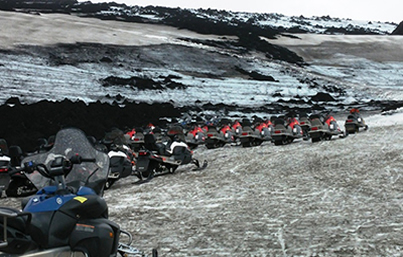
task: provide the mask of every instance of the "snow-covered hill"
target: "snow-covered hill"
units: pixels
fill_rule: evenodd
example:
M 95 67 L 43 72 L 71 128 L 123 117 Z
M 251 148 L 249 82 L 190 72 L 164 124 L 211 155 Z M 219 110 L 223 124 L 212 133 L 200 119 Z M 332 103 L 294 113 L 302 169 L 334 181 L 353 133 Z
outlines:
M 390 22 L 368 21 L 345 19 L 341 19 L 336 17 L 324 16 L 320 17 L 288 16 L 276 13 L 258 13 L 236 12 L 221 10 L 207 9 L 188 9 L 170 8 L 150 6 L 145 7 L 139 6 L 114 5 L 90 14 L 100 18 L 117 17 L 122 20 L 129 20 L 137 18 L 143 22 L 153 22 L 157 23 L 166 21 L 171 22 L 179 16 L 187 15 L 192 16 L 196 19 L 205 20 L 216 23 L 223 23 L 236 26 L 247 24 L 268 30 L 273 29 L 281 32 L 300 33 L 331 34 L 378 34 L 382 35 L 389 34 L 396 28 L 397 24 Z M 75 13 L 81 14 L 85 4 L 81 4 L 71 10 Z

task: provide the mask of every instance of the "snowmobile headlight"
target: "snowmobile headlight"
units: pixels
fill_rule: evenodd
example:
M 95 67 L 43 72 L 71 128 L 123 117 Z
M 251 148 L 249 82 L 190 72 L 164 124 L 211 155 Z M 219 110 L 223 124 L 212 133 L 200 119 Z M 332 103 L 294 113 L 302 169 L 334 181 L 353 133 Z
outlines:
M 330 124 L 330 129 L 333 130 L 334 130 L 334 124 Z
M 357 121 L 360 122 L 363 120 L 360 118 L 358 118 Z

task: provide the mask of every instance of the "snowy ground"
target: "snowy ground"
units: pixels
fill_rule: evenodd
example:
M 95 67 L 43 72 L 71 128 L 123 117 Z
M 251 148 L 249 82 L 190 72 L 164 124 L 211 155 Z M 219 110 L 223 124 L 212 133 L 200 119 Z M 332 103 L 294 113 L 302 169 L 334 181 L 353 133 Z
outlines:
M 300 141 L 284 146 L 275 146 L 269 143 L 253 148 L 227 147 L 211 150 L 202 147 L 195 150 L 195 157 L 209 160 L 209 167 L 202 171 L 188 171 L 188 167 L 182 167 L 176 174 L 156 178 L 149 183 L 138 186 L 132 184 L 136 179 L 130 178 L 117 182 L 105 195 L 110 211 L 110 218 L 134 235 L 136 246 L 142 249 L 158 248 L 161 256 L 390 256 L 401 256 L 402 250 L 403 222 L 402 205 L 403 195 L 402 164 L 403 112 L 391 115 L 364 114 L 370 130 L 345 138 L 312 144 L 306 141 Z M 0 199 L 0 205 L 18 206 L 18 199 Z M 341 115 L 338 123 L 344 123 Z
M 369 131 L 348 137 L 315 144 L 302 141 L 285 146 L 277 147 L 269 143 L 253 148 L 226 147 L 214 150 L 196 149 L 195 156 L 209 161 L 209 167 L 201 172 L 188 172 L 184 167 L 176 175 L 157 178 L 147 185 L 131 186 L 131 180 L 121 181 L 105 195 L 110 206 L 111 218 L 133 233 L 139 246 L 146 248 L 157 247 L 163 256 L 373 256 L 401 256 L 403 231 L 402 196 L 402 141 L 403 114 L 389 116 L 372 115 L 366 119 L 370 127 Z

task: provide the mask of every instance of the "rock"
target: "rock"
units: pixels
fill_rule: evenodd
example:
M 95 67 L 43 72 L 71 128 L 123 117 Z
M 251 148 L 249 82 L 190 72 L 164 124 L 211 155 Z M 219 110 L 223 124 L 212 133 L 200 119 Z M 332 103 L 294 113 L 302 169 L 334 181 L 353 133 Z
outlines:
M 311 97 L 312 102 L 313 101 L 320 102 L 336 101 L 330 94 L 321 92 L 318 92 L 317 94 Z
M 402 21 L 391 34 L 392 35 L 403 35 L 403 21 Z

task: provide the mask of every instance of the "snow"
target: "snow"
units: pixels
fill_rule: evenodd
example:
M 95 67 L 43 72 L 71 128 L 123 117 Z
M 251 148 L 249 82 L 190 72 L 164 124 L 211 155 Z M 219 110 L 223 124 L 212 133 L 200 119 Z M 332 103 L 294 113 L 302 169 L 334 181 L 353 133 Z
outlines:
M 391 116 L 371 115 L 365 118 L 370 127 L 369 131 L 350 136 L 345 139 L 335 139 L 317 144 L 301 141 L 286 146 L 278 147 L 268 143 L 254 148 L 226 147 L 214 150 L 196 149 L 195 157 L 209 160 L 209 167 L 201 172 L 191 172 L 184 167 L 172 176 L 160 177 L 145 185 L 133 186 L 130 181 L 121 181 L 104 196 L 111 205 L 111 215 L 120 223 L 132 229 L 138 245 L 159 248 L 162 255 L 177 256 L 265 256 L 269 255 L 301 256 L 380 255 L 399 255 L 402 249 L 399 241 L 403 219 L 401 212 L 401 171 L 402 166 L 401 143 L 403 115 L 399 113 Z M 381 126 L 384 122 L 388 125 L 390 120 L 396 120 L 393 126 Z M 134 198 L 121 199 L 130 193 Z

